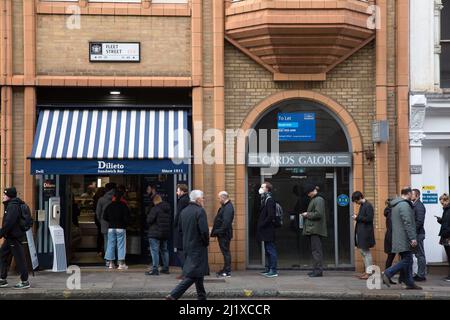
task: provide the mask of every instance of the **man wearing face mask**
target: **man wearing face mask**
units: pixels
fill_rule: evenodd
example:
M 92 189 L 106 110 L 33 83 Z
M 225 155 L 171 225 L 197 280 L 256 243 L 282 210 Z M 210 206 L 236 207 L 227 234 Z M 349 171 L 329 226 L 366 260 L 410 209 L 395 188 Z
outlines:
M 265 249 L 265 269 L 261 274 L 269 278 L 278 277 L 277 266 L 277 253 L 275 245 L 275 230 L 276 208 L 276 204 L 272 196 L 272 185 L 268 182 L 264 182 L 259 189 L 259 193 L 261 197 L 261 208 L 257 226 L 257 241 L 262 241 Z

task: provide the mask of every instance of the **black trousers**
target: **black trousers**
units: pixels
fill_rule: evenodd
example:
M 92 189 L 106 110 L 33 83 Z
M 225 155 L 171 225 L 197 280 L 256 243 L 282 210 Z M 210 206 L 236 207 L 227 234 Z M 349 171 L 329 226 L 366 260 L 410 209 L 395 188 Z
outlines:
M 219 237 L 218 240 L 219 246 L 221 251 L 224 258 L 224 266 L 222 270 L 223 272 L 227 272 L 227 273 L 231 272 L 231 261 L 230 244 L 230 240 L 227 238 Z
M 450 278 L 450 246 L 444 246 L 445 251 L 447 256 L 449 267 L 448 275 Z
M 17 239 L 6 239 L 2 245 L 0 249 L 1 253 L 1 273 L 0 277 L 3 279 L 7 278 L 9 268 L 12 260 L 12 256 L 14 257 L 16 265 L 20 273 L 21 281 L 28 281 L 28 273 L 25 255 L 23 247 L 21 241 Z
M 204 286 L 204 277 L 195 278 L 185 277 L 170 294 L 170 296 L 177 300 L 195 283 L 197 294 L 197 299 L 200 300 L 206 300 L 206 292 Z
M 322 273 L 323 271 L 323 253 L 321 236 L 317 235 L 311 235 L 310 237 L 309 235 L 311 246 L 312 255 L 313 259 L 313 264 L 314 272 L 317 273 Z
M 391 267 L 395 258 L 396 254 L 397 253 L 391 253 L 387 254 L 387 259 L 385 265 L 385 269 L 387 269 Z

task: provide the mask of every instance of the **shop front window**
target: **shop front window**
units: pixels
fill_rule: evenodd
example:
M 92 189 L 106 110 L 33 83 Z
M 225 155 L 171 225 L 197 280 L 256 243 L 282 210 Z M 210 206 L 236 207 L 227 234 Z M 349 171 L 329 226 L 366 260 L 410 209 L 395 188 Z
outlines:
M 322 240 L 325 268 L 344 268 L 353 266 L 352 223 L 350 216 L 350 203 L 337 202 L 337 199 L 349 199 L 351 190 L 351 163 L 346 166 L 334 165 L 302 165 L 296 161 L 285 166 L 281 166 L 275 174 L 268 175 L 264 173 L 262 167 L 249 166 L 247 171 L 248 181 L 247 189 L 248 195 L 248 241 L 249 267 L 259 267 L 263 265 L 264 257 L 262 250 L 262 244 L 257 239 L 257 224 L 261 206 L 261 200 L 257 190 L 264 181 L 270 182 L 273 186 L 272 196 L 282 207 L 284 212 L 283 225 L 276 232 L 276 244 L 278 252 L 278 267 L 286 269 L 308 269 L 312 267 L 311 250 L 308 237 L 304 236 L 299 215 L 307 210 L 309 199 L 302 190 L 305 183 L 311 183 L 319 187 L 319 193 L 326 201 L 326 222 L 328 236 Z M 345 133 L 341 125 L 331 113 L 323 106 L 315 102 L 303 100 L 289 100 L 279 104 L 262 117 L 255 127 L 256 131 L 264 129 L 284 129 L 278 133 L 280 155 L 311 155 L 328 154 L 341 155 L 349 155 L 350 147 Z

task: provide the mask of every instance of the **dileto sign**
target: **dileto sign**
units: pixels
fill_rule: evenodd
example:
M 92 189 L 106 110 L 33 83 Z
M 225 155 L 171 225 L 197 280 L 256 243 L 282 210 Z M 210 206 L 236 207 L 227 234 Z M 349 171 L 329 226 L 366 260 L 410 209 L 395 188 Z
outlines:
M 102 159 L 72 159 L 68 160 L 58 159 L 31 159 L 31 172 L 36 175 L 47 174 L 113 174 L 180 174 L 189 172 L 187 163 L 176 163 L 170 159 L 110 159 L 106 160 Z

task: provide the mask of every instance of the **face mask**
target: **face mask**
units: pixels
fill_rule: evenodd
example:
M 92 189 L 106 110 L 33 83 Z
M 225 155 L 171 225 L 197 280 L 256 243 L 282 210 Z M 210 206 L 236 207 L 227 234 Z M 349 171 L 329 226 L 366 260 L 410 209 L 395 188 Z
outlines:
M 260 196 L 261 195 L 265 193 L 263 188 L 260 188 L 259 191 Z

